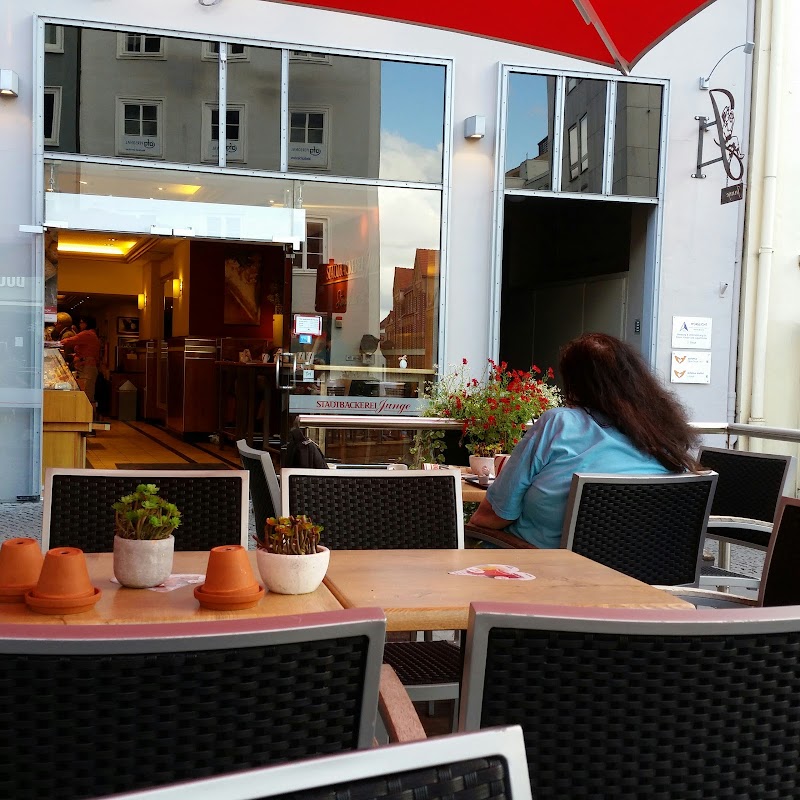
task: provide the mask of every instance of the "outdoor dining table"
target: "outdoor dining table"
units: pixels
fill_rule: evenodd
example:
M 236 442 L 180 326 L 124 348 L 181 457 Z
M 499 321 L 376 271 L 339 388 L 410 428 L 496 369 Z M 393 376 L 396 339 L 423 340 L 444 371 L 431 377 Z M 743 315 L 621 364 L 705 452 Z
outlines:
M 324 582 L 338 601 L 346 608 L 381 607 L 386 614 L 388 631 L 467 629 L 470 602 L 475 601 L 537 603 L 576 607 L 659 609 L 693 609 L 692 605 L 663 591 L 567 550 L 522 550 L 447 550 L 332 550 L 330 563 Z M 450 573 L 485 564 L 508 565 L 534 577 L 530 579 L 508 579 Z
M 76 614 L 62 615 L 44 615 L 31 611 L 23 604 L 0 603 L 0 623 L 31 623 L 98 624 L 200 622 L 228 619 L 287 616 L 337 610 L 343 608 L 325 586 L 320 586 L 314 593 L 292 596 L 267 592 L 253 608 L 234 611 L 217 611 L 201 608 L 192 593 L 197 583 L 184 585 L 170 591 L 125 588 L 113 581 L 112 553 L 85 554 L 92 584 L 102 590 L 102 596 L 92 610 Z M 205 575 L 209 551 L 193 552 L 178 552 L 174 554 L 173 575 Z M 249 551 L 249 555 L 256 579 L 261 583 L 256 565 L 255 551 Z

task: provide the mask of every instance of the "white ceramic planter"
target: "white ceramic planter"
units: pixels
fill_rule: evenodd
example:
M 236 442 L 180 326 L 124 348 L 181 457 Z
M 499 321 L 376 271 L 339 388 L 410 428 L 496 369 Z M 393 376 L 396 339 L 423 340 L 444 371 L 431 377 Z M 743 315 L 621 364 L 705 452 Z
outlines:
M 174 536 L 170 535 L 167 539 L 149 540 L 126 539 L 118 536 L 114 536 L 113 565 L 114 574 L 121 585 L 131 588 L 148 588 L 156 586 L 164 582 L 172 572 L 174 548 Z
M 494 457 L 492 456 L 486 457 L 471 455 L 469 457 L 469 464 L 471 472 L 475 475 L 480 476 L 494 476 Z
M 308 555 L 288 555 L 273 553 L 258 548 L 256 555 L 259 573 L 267 589 L 272 592 L 290 595 L 311 593 L 316 590 L 322 582 L 328 567 L 330 556 L 329 549 L 319 545 L 316 554 Z

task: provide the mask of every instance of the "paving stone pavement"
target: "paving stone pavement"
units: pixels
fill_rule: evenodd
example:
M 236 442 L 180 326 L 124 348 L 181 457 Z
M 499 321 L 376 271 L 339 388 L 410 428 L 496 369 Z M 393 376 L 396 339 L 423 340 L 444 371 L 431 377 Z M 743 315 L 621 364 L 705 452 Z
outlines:
M 0 541 L 19 536 L 29 536 L 41 540 L 43 503 L 40 501 L 27 503 L 0 503 Z M 732 570 L 744 574 L 756 576 L 760 575 L 764 560 L 764 553 L 753 549 L 732 546 L 731 565 Z M 255 533 L 255 523 L 251 506 L 249 516 L 250 549 L 254 548 L 253 537 Z M 716 554 L 716 542 L 709 541 L 706 549 Z

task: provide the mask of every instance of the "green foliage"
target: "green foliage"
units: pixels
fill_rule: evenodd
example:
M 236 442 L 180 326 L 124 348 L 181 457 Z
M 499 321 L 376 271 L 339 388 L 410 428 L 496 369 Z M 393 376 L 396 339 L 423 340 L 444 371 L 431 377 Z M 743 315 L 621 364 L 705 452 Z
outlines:
M 548 369 L 545 376 L 537 366 L 532 366 L 529 371 L 508 370 L 505 362 L 498 364 L 489 359 L 487 372 L 481 381 L 469 375 L 467 360 L 463 358 L 461 366 L 435 384 L 427 384 L 425 395 L 429 402 L 423 416 L 447 418 L 462 421 L 461 441 L 472 455 L 492 456 L 498 453 L 509 453 L 524 434 L 528 423 L 537 419 L 545 410 L 561 405 L 561 396 L 557 387 L 549 382 L 553 377 L 553 369 Z M 445 447 L 443 431 L 419 431 L 411 451 L 417 458 L 418 463 L 444 461 L 443 451 Z
M 305 515 L 277 518 L 273 517 L 267 518 L 263 538 L 255 537 L 258 547 L 269 552 L 290 555 L 307 555 L 316 553 L 323 527 L 313 523 L 311 519 Z
M 153 484 L 139 484 L 134 493 L 122 497 L 111 506 L 115 511 L 115 533 L 122 538 L 131 539 L 156 540 L 168 538 L 181 523 L 181 513 L 175 505 L 158 496 L 159 488 Z

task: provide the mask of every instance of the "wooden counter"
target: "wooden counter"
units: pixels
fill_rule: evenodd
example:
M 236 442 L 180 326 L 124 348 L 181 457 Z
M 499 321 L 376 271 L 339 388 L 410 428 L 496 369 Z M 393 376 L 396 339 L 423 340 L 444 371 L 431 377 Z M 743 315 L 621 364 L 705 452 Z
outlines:
M 84 468 L 86 463 L 86 435 L 92 428 L 93 409 L 84 391 L 50 390 L 44 389 L 43 394 L 43 415 L 42 476 L 47 467 Z

